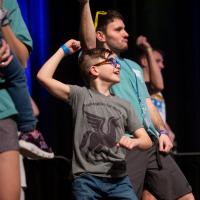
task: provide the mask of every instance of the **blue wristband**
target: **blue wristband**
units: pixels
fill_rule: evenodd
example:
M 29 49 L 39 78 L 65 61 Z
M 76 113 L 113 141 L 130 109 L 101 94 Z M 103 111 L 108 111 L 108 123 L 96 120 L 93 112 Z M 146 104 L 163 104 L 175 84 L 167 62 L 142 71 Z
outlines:
M 68 55 L 70 53 L 70 49 L 68 48 L 66 44 L 64 44 L 60 47 L 63 49 L 64 53 L 64 55 Z

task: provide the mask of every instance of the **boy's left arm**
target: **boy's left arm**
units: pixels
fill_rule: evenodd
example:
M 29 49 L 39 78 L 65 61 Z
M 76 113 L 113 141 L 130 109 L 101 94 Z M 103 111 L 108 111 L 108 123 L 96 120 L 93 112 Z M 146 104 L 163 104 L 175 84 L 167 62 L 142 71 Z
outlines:
M 134 138 L 131 138 L 127 136 L 122 136 L 118 143 L 117 142 L 117 146 L 121 146 L 127 148 L 129 150 L 134 149 L 132 148 L 137 147 L 141 149 L 145 149 L 143 150 L 150 148 L 152 145 L 152 141 L 148 134 L 147 133 L 144 128 L 141 128 L 137 129 L 134 133 Z

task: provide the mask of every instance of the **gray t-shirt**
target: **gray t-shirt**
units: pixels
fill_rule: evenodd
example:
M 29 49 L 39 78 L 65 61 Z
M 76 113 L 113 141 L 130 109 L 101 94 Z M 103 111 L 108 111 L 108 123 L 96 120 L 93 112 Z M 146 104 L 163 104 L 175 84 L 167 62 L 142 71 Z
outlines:
M 96 176 L 105 177 L 122 177 L 126 175 L 126 165 L 125 161 L 126 149 L 120 147 L 116 147 L 116 144 L 126 131 L 133 132 L 139 128 L 143 127 L 137 118 L 130 104 L 126 101 L 114 96 L 105 96 L 94 90 L 83 87 L 70 85 L 70 95 L 69 102 L 72 107 L 74 122 L 74 144 L 73 148 L 72 171 L 74 176 L 77 176 L 83 173 L 89 173 Z

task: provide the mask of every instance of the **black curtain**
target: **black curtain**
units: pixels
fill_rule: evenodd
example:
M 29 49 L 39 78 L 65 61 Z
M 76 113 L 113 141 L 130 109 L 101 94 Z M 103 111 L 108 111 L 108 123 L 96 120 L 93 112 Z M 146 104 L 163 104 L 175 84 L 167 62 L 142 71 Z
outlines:
M 135 43 L 136 38 L 141 34 L 147 36 L 153 47 L 161 48 L 165 54 L 165 68 L 164 72 L 165 88 L 164 94 L 167 106 L 167 118 L 168 122 L 176 134 L 179 152 L 200 152 L 200 111 L 200 65 L 199 61 L 200 53 L 200 44 L 199 40 L 200 30 L 200 4 L 198 0 L 166 0 L 164 1 L 157 0 L 91 0 L 91 5 L 93 16 L 97 10 L 117 9 L 125 17 L 126 28 L 130 35 L 129 42 L 129 50 L 123 55 L 134 60 L 136 59 L 137 51 Z M 50 161 L 30 161 L 26 160 L 26 164 L 28 179 L 27 199 L 41 200 L 45 199 L 60 200 L 65 199 L 70 196 L 69 164 L 67 160 L 61 158 Z M 36 97 L 42 110 L 40 117 L 41 121 L 46 123 L 40 123 L 41 129 L 44 131 L 48 141 L 53 148 L 55 154 L 71 158 L 72 135 L 73 129 L 70 106 L 46 94 L 39 92 L 38 85 L 33 89 L 33 93 Z M 50 40 L 51 48 L 49 56 L 55 52 L 62 43 L 71 38 L 78 39 L 80 17 L 78 1 L 71 0 L 65 1 L 53 1 L 49 2 L 49 12 Z M 63 60 L 55 75 L 61 81 L 73 84 L 84 85 L 79 73 L 76 54 Z M 188 176 L 187 178 L 191 181 L 196 195 L 196 199 L 199 199 L 198 187 L 200 178 L 198 173 L 193 174 L 187 172 L 198 172 L 200 168 L 199 162 L 195 162 L 200 158 L 195 156 L 195 160 L 181 158 L 177 157 L 180 165 L 183 170 Z M 198 179 L 193 177 L 197 175 Z M 187 166 L 183 164 L 187 162 Z

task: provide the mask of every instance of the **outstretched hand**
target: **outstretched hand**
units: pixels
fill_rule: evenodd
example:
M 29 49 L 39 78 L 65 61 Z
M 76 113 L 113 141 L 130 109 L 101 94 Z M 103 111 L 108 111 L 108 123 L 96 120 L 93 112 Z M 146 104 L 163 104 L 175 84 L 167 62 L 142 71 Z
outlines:
M 70 50 L 70 54 L 72 54 L 76 52 L 81 48 L 80 41 L 74 40 L 75 39 L 72 39 L 68 40 L 65 44 L 69 49 Z
M 136 40 L 136 42 L 137 46 L 144 50 L 148 49 L 146 48 L 151 48 L 151 46 L 147 39 L 147 37 L 140 35 L 142 36 L 139 36 Z
M 0 49 L 0 67 L 5 67 L 12 61 L 13 57 L 13 55 L 11 55 L 10 49 L 9 45 L 5 42 L 6 41 L 2 39 L 2 43 Z

